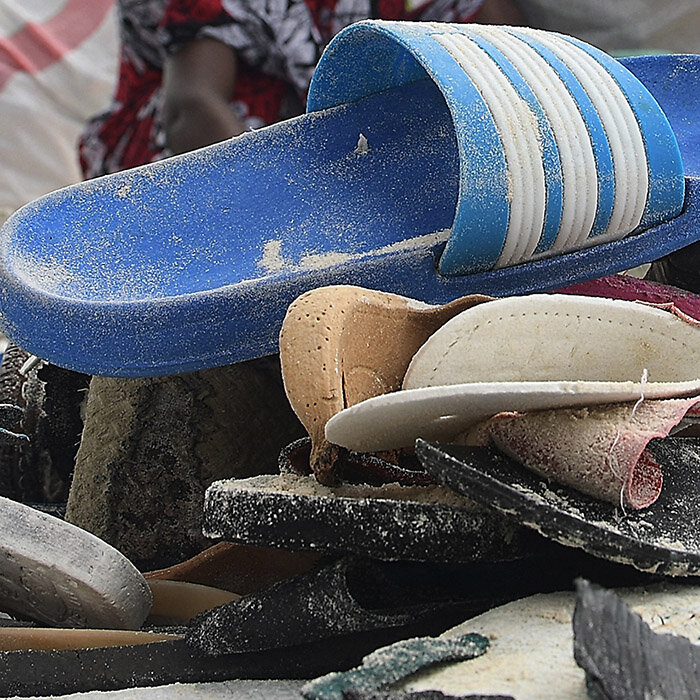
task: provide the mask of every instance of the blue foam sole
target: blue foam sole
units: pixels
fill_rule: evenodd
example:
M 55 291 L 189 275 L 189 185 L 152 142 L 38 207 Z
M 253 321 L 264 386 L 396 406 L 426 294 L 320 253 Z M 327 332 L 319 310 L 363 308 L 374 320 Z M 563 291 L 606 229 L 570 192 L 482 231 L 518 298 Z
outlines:
M 700 132 L 696 125 L 700 102 L 700 56 L 652 56 L 621 60 L 645 85 L 664 109 L 677 137 L 686 173 L 686 199 L 682 215 L 624 240 L 518 266 L 448 279 L 435 272 L 444 239 L 425 235 L 453 225 L 459 178 L 459 160 L 450 115 L 440 92 L 430 80 L 419 80 L 325 112 L 310 114 L 195 153 L 58 191 L 21 209 L 6 224 L 0 244 L 0 324 L 7 335 L 24 348 L 59 365 L 95 375 L 147 376 L 203 369 L 277 352 L 277 335 L 288 304 L 306 290 L 328 284 L 355 284 L 440 303 L 475 291 L 499 296 L 551 289 L 619 271 L 650 261 L 700 238 Z M 360 133 L 367 137 L 368 153 L 355 152 Z

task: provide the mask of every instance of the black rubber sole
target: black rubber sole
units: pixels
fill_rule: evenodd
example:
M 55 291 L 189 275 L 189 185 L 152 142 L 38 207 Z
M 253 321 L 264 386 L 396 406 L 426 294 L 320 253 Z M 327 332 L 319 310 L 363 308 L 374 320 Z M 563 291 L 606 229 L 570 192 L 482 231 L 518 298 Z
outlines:
M 416 452 L 425 469 L 439 482 L 474 500 L 507 516 L 515 523 L 524 525 L 561 544 L 579 548 L 597 557 L 630 565 L 648 573 L 679 576 L 700 575 L 700 531 L 697 527 L 697 515 L 700 510 L 700 438 L 666 438 L 650 442 L 649 448 L 664 469 L 664 486 L 658 500 L 645 510 L 622 512 L 619 507 L 591 498 L 572 489 L 548 482 L 493 449 L 431 444 L 418 440 Z
M 220 537 L 226 540 L 300 551 L 312 551 L 336 554 L 349 553 L 387 561 L 458 562 L 514 560 L 537 552 L 540 543 L 525 529 L 514 525 L 502 516 L 478 506 L 462 507 L 438 503 L 388 498 L 380 487 L 365 487 L 354 497 L 335 495 L 332 489 L 320 488 L 313 477 L 297 477 L 298 493 L 291 489 L 286 477 L 263 477 L 214 483 L 206 492 L 204 507 L 204 533 L 210 537 Z M 306 483 L 325 495 L 309 495 L 302 488 Z M 436 487 L 405 487 L 414 490 L 428 490 Z

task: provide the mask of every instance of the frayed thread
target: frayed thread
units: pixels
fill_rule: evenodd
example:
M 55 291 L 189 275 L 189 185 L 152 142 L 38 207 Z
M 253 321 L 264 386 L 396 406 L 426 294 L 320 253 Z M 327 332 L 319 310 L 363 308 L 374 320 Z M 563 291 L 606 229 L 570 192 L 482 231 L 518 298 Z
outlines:
M 624 517 L 628 515 L 625 507 L 624 496 L 625 482 L 624 475 L 619 473 L 616 469 L 617 461 L 613 453 L 621 438 L 621 430 L 618 430 L 608 453 L 608 465 L 614 476 L 622 482 L 621 484 L 619 500 L 621 509 Z M 645 395 L 644 390 L 645 386 L 648 382 L 648 370 L 644 367 L 640 381 L 641 388 L 640 391 L 640 396 L 635 403 L 628 419 L 627 424 L 629 426 L 634 418 L 639 407 L 645 399 Z

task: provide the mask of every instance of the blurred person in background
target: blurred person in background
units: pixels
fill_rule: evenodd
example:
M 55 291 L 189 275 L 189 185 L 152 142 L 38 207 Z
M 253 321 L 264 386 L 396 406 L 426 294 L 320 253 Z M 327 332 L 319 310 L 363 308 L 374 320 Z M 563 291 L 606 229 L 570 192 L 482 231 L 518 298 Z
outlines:
M 304 111 L 304 104 L 312 73 L 325 46 L 337 32 L 351 23 L 368 18 L 399 20 L 460 22 L 474 21 L 494 3 L 499 7 L 491 13 L 491 21 L 517 19 L 511 0 L 284 0 L 265 3 L 244 0 L 118 0 L 122 45 L 119 83 L 111 107 L 92 121 L 82 140 L 80 151 L 85 178 L 113 172 L 210 144 L 262 126 L 295 116 Z M 506 15 L 506 5 L 514 14 Z

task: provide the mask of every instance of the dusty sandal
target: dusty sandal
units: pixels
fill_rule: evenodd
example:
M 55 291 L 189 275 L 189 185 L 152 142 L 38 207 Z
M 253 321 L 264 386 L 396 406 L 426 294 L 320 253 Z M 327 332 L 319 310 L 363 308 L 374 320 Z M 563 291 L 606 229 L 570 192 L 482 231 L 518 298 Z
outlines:
M 665 474 L 664 486 L 654 504 L 641 511 L 623 511 L 618 507 L 541 478 L 504 455 L 490 448 L 476 448 L 452 445 L 435 445 L 419 440 L 417 453 L 426 470 L 440 482 L 488 507 L 495 509 L 516 522 L 532 528 L 548 538 L 568 546 L 579 547 L 598 557 L 629 564 L 641 570 L 659 574 L 684 576 L 700 574 L 700 536 L 695 525 L 700 501 L 700 489 L 696 475 L 700 465 L 700 441 L 694 438 L 667 438 L 650 443 L 649 448 L 663 467 Z

